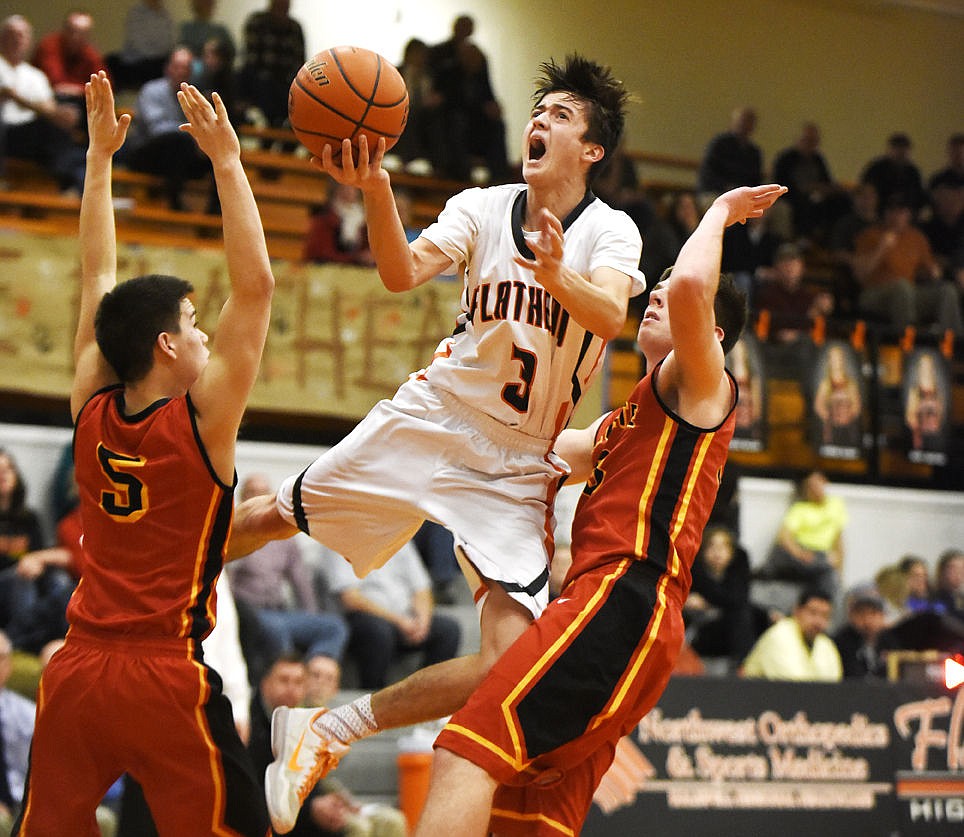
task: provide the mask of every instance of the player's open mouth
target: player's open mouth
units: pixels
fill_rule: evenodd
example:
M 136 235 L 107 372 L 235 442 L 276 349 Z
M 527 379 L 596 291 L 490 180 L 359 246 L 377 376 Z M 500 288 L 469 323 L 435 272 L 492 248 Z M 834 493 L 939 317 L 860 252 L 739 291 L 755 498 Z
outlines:
M 543 141 L 537 138 L 531 138 L 528 149 L 528 159 L 531 161 L 535 161 L 540 159 L 546 154 L 546 147 Z

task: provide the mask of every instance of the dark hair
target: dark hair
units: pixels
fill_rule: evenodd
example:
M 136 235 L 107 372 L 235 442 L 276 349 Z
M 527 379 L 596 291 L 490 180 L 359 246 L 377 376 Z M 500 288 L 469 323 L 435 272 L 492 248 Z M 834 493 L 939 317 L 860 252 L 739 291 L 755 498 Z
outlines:
M 721 273 L 718 287 L 714 301 L 714 311 L 716 323 L 723 331 L 722 349 L 725 355 L 733 348 L 743 332 L 748 315 L 747 293 L 737 286 L 732 275 L 728 273 Z
M 18 515 L 25 510 L 26 500 L 26 489 L 21 471 L 19 468 L 15 458 L 10 451 L 0 447 L 0 456 L 6 457 L 15 476 L 15 485 L 11 493 L 9 511 L 10 515 Z
M 912 554 L 907 554 L 902 557 L 898 563 L 898 566 L 902 573 L 907 574 L 916 565 L 920 565 L 927 569 L 928 565 L 924 558 L 920 556 Z
M 808 602 L 815 599 L 823 601 L 832 606 L 833 602 L 831 595 L 824 591 L 818 588 L 804 588 L 798 596 L 796 606 L 801 607 L 805 606 Z
M 948 565 L 954 560 L 958 558 L 964 557 L 964 551 L 956 548 L 945 549 L 939 556 L 936 567 L 936 575 L 939 581 L 941 581 Z
M 715 324 L 723 330 L 724 336 L 721 345 L 724 355 L 729 353 L 742 335 L 748 316 L 747 293 L 737 286 L 732 275 L 728 273 L 720 273 L 718 285 L 714 300 L 714 310 Z M 669 279 L 675 266 L 674 264 L 663 271 L 656 285 Z
M 173 276 L 152 274 L 131 279 L 118 285 L 102 298 L 95 317 L 95 334 L 99 349 L 122 383 L 134 383 L 145 377 L 154 365 L 153 351 L 157 336 L 163 332 L 180 333 L 180 301 L 194 290 L 191 282 Z
M 592 165 L 589 172 L 589 182 L 593 181 L 607 166 L 622 136 L 625 122 L 625 109 L 629 96 L 621 81 L 617 80 L 610 69 L 577 54 L 571 54 L 566 57 L 564 65 L 560 66 L 552 59 L 540 65 L 539 69 L 542 74 L 536 81 L 537 86 L 532 99 L 538 103 L 549 93 L 558 92 L 570 93 L 588 104 L 586 140 L 600 144 L 605 152 L 603 158 Z

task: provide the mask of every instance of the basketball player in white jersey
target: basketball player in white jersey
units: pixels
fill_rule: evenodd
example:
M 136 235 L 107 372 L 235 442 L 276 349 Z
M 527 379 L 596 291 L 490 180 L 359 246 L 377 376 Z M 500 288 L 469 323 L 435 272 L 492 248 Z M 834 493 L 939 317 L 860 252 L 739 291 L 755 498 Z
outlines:
M 627 94 L 609 70 L 576 55 L 562 66 L 546 62 L 522 148 L 524 183 L 471 189 L 451 198 L 437 220 L 409 246 L 393 200 L 388 172 L 381 167 L 384 141 L 370 152 L 363 136 L 356 163 L 346 139 L 339 168 L 326 147 L 319 165 L 335 179 L 363 191 L 371 247 L 382 282 L 391 292 L 411 289 L 442 273 L 457 271 L 464 281 L 461 310 L 454 333 L 440 344 L 430 365 L 411 376 L 390 401 L 381 401 L 348 437 L 282 486 L 277 497 L 256 498 L 238 507 L 230 553 L 246 554 L 270 539 L 291 536 L 298 528 L 346 557 L 360 577 L 387 561 L 429 517 L 452 531 L 460 563 L 480 605 L 481 652 L 424 669 L 398 684 L 334 710 L 284 710 L 273 717 L 273 743 L 277 759 L 267 770 L 266 789 L 273 825 L 282 834 L 292 828 L 305 795 L 316 778 L 331 769 L 353 741 L 379 730 L 446 716 L 460 707 L 490 666 L 547 604 L 554 491 L 569 467 L 552 452 L 553 443 L 600 366 L 606 341 L 616 336 L 624 325 L 629 297 L 643 291 L 640 234 L 629 217 L 594 198 L 589 186 L 620 140 Z

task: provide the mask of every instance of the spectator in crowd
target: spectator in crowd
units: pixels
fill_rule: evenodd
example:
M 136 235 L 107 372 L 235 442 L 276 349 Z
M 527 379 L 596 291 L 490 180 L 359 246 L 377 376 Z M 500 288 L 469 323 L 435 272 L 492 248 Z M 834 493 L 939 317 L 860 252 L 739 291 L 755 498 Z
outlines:
M 803 254 L 798 245 L 786 242 L 777 248 L 772 267 L 767 279 L 758 283 L 753 308 L 758 312 L 767 311 L 769 320 L 769 339 L 772 346 L 780 349 L 777 359 L 800 372 L 812 361 L 813 343 L 808 339 L 818 318 L 828 318 L 833 313 L 833 298 L 831 293 L 805 277 L 806 267 Z
M 86 121 L 86 107 L 84 99 L 84 86 L 92 74 L 107 68 L 104 57 L 91 41 L 94 19 L 88 11 L 73 10 L 68 12 L 59 31 L 51 32 L 40 39 L 33 57 L 33 62 L 47 77 L 58 103 L 72 106 L 76 111 L 76 127 L 81 130 Z
M 341 668 L 339 661 L 329 656 L 321 654 L 308 655 L 305 660 L 306 674 L 306 693 L 304 701 L 304 706 L 329 706 L 341 688 L 342 679 Z
M 330 190 L 328 200 L 313 210 L 304 242 L 303 257 L 306 261 L 321 263 L 339 263 L 371 266 L 375 263 L 369 247 L 365 211 L 360 191 L 353 186 L 332 182 L 329 186 Z
M 7 157 L 37 161 L 50 170 L 62 192 L 80 194 L 83 189 L 85 166 L 85 149 L 72 137 L 72 131 L 79 128 L 81 120 L 78 111 L 69 105 L 58 103 L 47 76 L 28 62 L 33 42 L 33 27 L 23 15 L 10 15 L 0 25 L 0 182 L 5 174 L 5 161 Z
M 753 108 L 744 106 L 734 109 L 731 115 L 730 128 L 712 138 L 705 150 L 698 173 L 698 188 L 700 192 L 715 196 L 740 185 L 757 185 L 763 182 L 763 158 L 761 148 L 751 139 L 757 124 L 757 114 Z
M 319 781 L 305 801 L 291 834 L 297 837 L 405 837 L 407 830 L 405 817 L 399 810 L 383 804 L 361 805 L 338 779 L 329 777 Z M 271 715 L 278 706 L 298 707 L 304 705 L 307 694 L 307 677 L 305 663 L 300 657 L 283 656 L 275 660 L 262 679 L 250 707 L 252 731 L 248 748 L 257 775 L 263 778 L 265 770 L 273 759 L 271 736 Z
M 797 484 L 796 496 L 782 519 L 775 543 L 767 560 L 767 570 L 770 578 L 803 582 L 819 591 L 832 602 L 838 590 L 839 575 L 842 571 L 844 556 L 843 533 L 848 517 L 844 500 L 827 492 L 828 479 L 821 471 L 812 471 L 804 476 Z
M 441 117 L 442 98 L 436 89 L 430 62 L 430 48 L 424 41 L 413 37 L 405 45 L 402 59 L 398 67 L 409 94 L 409 113 L 405 130 L 391 151 L 407 165 L 414 164 L 409 170 L 415 173 L 428 174 L 442 170 L 445 155 L 446 127 Z
M 723 245 L 722 269 L 726 272 L 733 274 L 735 282 L 747 295 L 752 309 L 756 308 L 754 297 L 759 278 L 767 274 L 772 267 L 777 249 L 787 240 L 771 226 L 768 216 L 748 219 L 746 224 L 733 225 L 724 232 Z
M 764 632 L 753 646 L 742 667 L 744 676 L 772 680 L 818 681 L 841 681 L 843 674 L 842 662 L 834 641 L 826 634 L 833 608 L 831 599 L 819 590 L 806 589 L 801 593 L 792 614 L 776 623 Z
M 340 614 L 320 611 L 311 572 L 305 562 L 297 538 L 270 542 L 255 552 L 228 565 L 228 570 L 235 599 L 244 603 L 255 611 L 261 627 L 272 641 L 274 656 L 299 652 L 308 655 L 323 654 L 340 661 L 348 639 L 348 627 Z M 239 487 L 239 501 L 271 491 L 270 481 L 262 474 L 253 474 L 246 477 Z
M 422 231 L 423 227 L 415 221 L 414 206 L 412 196 L 408 190 L 397 187 L 392 188 L 393 193 L 398 214 L 404 230 L 406 239 L 410 244 L 416 240 Z
M 768 614 L 749 601 L 750 569 L 747 553 L 736 541 L 732 531 L 722 526 L 710 526 L 704 531 L 702 545 L 692 567 L 692 587 L 683 607 L 689 641 L 694 651 L 702 657 L 727 657 L 735 669 L 748 653 L 756 640 L 769 624 Z
M 222 23 L 217 22 L 213 19 L 217 0 L 191 0 L 192 18 L 181 22 L 178 31 L 177 42 L 188 47 L 195 56 L 202 56 L 206 44 L 213 39 L 222 46 L 228 68 L 233 65 L 236 53 L 236 46 L 230 30 Z M 218 92 L 224 95 L 219 87 Z
M 938 186 L 948 186 L 955 189 L 964 189 L 964 133 L 955 132 L 948 138 L 946 150 L 947 158 L 947 165 L 933 174 L 928 182 L 928 190 L 932 193 Z
M 434 610 L 431 580 L 413 544 L 409 542 L 383 566 L 360 578 L 356 577 L 350 564 L 333 553 L 326 553 L 325 570 L 331 591 L 339 597 L 350 627 L 348 655 L 357 663 L 361 688 L 366 690 L 379 689 L 389 684 L 391 665 L 408 654 L 421 652 L 423 667 L 456 657 L 461 639 L 461 627 L 455 619 Z
M 939 606 L 932 600 L 932 594 L 929 570 L 926 560 L 918 555 L 908 554 L 901 558 L 898 565 L 905 579 L 905 587 L 907 594 L 905 605 L 909 612 L 914 613 L 934 609 Z
M 461 582 L 462 574 L 455 556 L 454 538 L 449 531 L 439 524 L 431 520 L 426 520 L 415 534 L 412 540 L 432 581 L 433 593 L 436 604 L 452 604 L 456 599 L 456 588 Z
M 889 564 L 882 567 L 873 575 L 873 586 L 880 596 L 884 606 L 884 619 L 886 627 L 890 627 L 898 623 L 908 615 L 907 603 L 908 597 L 907 579 L 897 564 Z
M 950 548 L 941 553 L 938 559 L 935 576 L 935 587 L 933 597 L 934 604 L 945 613 L 964 620 L 964 551 L 956 548 Z
M 824 241 L 834 223 L 846 210 L 849 202 L 845 192 L 833 179 L 828 165 L 820 147 L 821 134 L 817 123 L 807 121 L 803 124 L 796 142 L 791 146 L 778 153 L 773 164 L 773 180 L 787 186 L 789 190 L 787 196 L 792 215 L 792 223 L 795 237 L 820 242 Z
M 146 83 L 163 75 L 166 62 L 175 46 L 175 29 L 173 20 L 164 4 L 164 0 L 138 0 L 128 9 L 123 28 L 123 42 L 121 50 L 107 55 L 107 64 L 115 90 L 138 90 Z
M 665 207 L 654 213 L 653 219 L 644 235 L 645 241 L 640 266 L 644 274 L 655 284 L 655 280 L 662 276 L 663 272 L 674 264 L 682 245 L 698 226 L 701 216 L 695 191 L 684 189 L 665 196 L 663 202 Z M 633 299 L 633 308 L 642 311 L 648 299 L 648 293 Z
M 29 758 L 30 746 L 34 728 L 35 708 L 34 702 L 7 688 L 13 665 L 13 646 L 7 635 L 0 630 L 0 737 L 0 835 L 9 835 L 15 817 L 22 803 Z
M 287 119 L 288 91 L 292 80 L 306 59 L 304 35 L 301 24 L 290 15 L 290 0 L 269 0 L 267 8 L 251 14 L 244 23 L 242 63 L 239 76 L 239 91 L 244 101 L 258 109 L 269 127 L 282 127 Z
M 896 648 L 896 644 L 887 634 L 884 601 L 873 585 L 863 585 L 852 590 L 847 597 L 847 622 L 833 636 L 842 664 L 844 678 L 883 679 L 887 677 L 886 652 Z
M 888 138 L 885 153 L 869 162 L 861 173 L 860 181 L 870 183 L 875 187 L 880 205 L 887 206 L 891 197 L 900 194 L 909 205 L 913 218 L 924 205 L 926 198 L 920 171 L 911 158 L 912 143 L 907 133 L 894 133 Z
M 171 52 L 161 78 L 156 78 L 143 85 L 137 97 L 136 115 L 131 124 L 130 137 L 120 160 L 131 169 L 161 176 L 164 180 L 166 195 L 170 209 L 180 211 L 185 209 L 183 194 L 186 181 L 212 175 L 210 160 L 200 151 L 192 137 L 178 127 L 186 121 L 176 96 L 181 84 L 191 80 L 193 55 L 186 47 L 177 47 Z M 220 208 L 212 179 L 209 191 L 207 211 L 215 214 Z
M 930 191 L 931 206 L 929 215 L 920 226 L 930 245 L 934 257 L 940 266 L 944 280 L 953 283 L 955 279 L 953 266 L 964 251 L 964 186 L 955 186 L 947 182 L 939 182 Z
M 855 259 L 857 237 L 867 228 L 879 222 L 879 204 L 876 189 L 871 183 L 858 183 L 852 190 L 849 210 L 835 222 L 828 241 L 828 246 L 833 261 L 837 269 L 835 298 L 835 306 L 838 312 L 855 316 L 858 306 L 859 285 L 857 281 Z
M 443 145 L 442 175 L 464 181 L 469 179 L 475 158 L 481 160 L 486 167 L 489 181 L 501 182 L 508 177 L 509 171 L 506 149 L 505 125 L 501 106 L 495 96 L 490 80 L 487 59 L 482 51 L 470 38 L 474 31 L 474 21 L 468 14 L 455 18 L 451 38 L 431 48 L 429 59 L 435 88 L 441 98 L 440 113 L 445 129 L 445 141 Z
M 949 329 L 963 335 L 960 290 L 953 283 L 941 281 L 941 269 L 924 234 L 913 223 L 912 204 L 902 194 L 892 194 L 887 200 L 882 221 L 865 229 L 856 239 L 854 261 L 856 277 L 861 286 L 858 301 L 861 312 L 883 319 L 893 327 L 902 331 L 909 325 L 920 326 L 936 323 L 941 330 Z
M 239 102 L 237 87 L 237 78 L 232 66 L 233 56 L 231 47 L 220 38 L 214 37 L 207 40 L 202 46 L 200 54 L 200 65 L 195 67 L 196 78 L 195 85 L 208 97 L 214 92 L 218 92 L 233 123 L 238 125 L 243 115 L 238 112 Z

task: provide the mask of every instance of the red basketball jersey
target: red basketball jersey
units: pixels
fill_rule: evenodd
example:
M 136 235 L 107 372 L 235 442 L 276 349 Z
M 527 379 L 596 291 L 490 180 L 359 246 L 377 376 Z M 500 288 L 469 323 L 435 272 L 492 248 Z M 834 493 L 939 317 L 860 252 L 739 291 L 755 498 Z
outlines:
M 233 487 L 222 485 L 212 470 L 199 437 L 189 396 L 160 401 L 135 416 L 122 415 L 123 389 L 113 386 L 94 395 L 79 414 L 74 434 L 74 457 L 83 523 L 84 573 L 67 610 L 71 626 L 90 632 L 163 639 L 201 639 L 209 633 L 215 621 L 215 581 L 222 567 L 233 511 Z
M 658 365 L 636 385 L 625 405 L 609 414 L 599 427 L 592 455 L 594 470 L 579 501 L 572 533 L 573 564 L 569 576 L 628 557 L 647 562 L 674 581 L 684 598 L 691 585 L 691 567 L 719 489 L 719 485 L 735 423 L 733 408 L 719 427 L 707 430 L 694 427 L 678 417 L 662 403 L 654 387 L 662 364 Z M 737 386 L 730 373 L 734 405 L 737 399 Z M 606 491 L 596 491 L 604 481 L 608 485 Z

